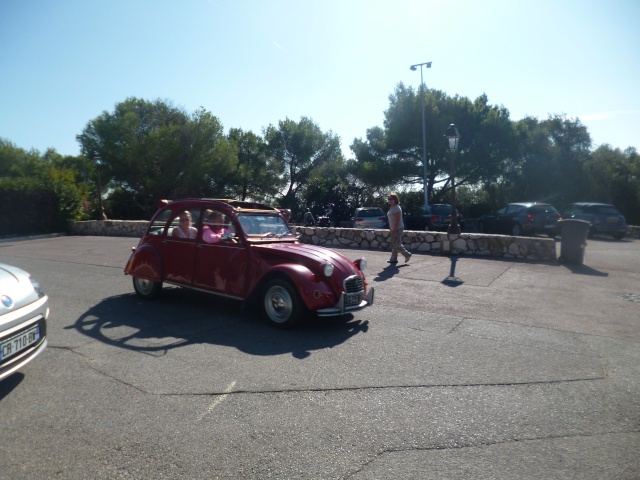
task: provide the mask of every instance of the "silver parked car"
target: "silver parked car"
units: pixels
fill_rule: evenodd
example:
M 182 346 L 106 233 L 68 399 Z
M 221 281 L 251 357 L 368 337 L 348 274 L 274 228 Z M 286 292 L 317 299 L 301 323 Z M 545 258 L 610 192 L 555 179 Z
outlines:
M 38 283 L 24 270 L 5 264 L 0 264 L 0 380 L 10 375 L 33 359 L 44 350 L 47 344 L 46 331 L 46 322 L 49 315 L 48 297 L 44 293 Z
M 354 215 L 351 220 L 352 220 L 352 228 L 373 229 L 383 229 L 388 228 L 388 224 L 386 216 L 382 209 L 378 207 L 362 207 L 360 208 L 356 208 Z

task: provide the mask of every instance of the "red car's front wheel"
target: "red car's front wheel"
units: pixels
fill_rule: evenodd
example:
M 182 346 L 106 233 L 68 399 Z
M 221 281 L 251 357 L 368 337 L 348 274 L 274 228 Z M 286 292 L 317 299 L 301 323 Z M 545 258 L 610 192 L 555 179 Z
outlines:
M 263 311 L 267 320 L 273 325 L 282 328 L 287 328 L 292 326 L 299 322 L 304 311 L 304 307 L 297 291 L 293 285 L 288 281 L 283 279 L 273 279 L 266 284 L 263 291 L 262 302 Z

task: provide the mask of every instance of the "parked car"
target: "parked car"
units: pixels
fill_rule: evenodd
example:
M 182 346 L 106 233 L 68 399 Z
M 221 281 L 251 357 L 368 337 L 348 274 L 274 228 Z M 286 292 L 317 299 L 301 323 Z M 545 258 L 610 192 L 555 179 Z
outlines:
M 167 203 L 157 211 L 126 265 L 125 273 L 133 277 L 133 286 L 138 296 L 147 299 L 157 298 L 164 283 L 190 288 L 249 303 L 258 303 L 267 321 L 276 326 L 289 327 L 297 323 L 309 312 L 321 317 L 348 314 L 372 305 L 374 297 L 374 288 L 365 279 L 366 260 L 362 258 L 352 261 L 337 252 L 323 247 L 300 243 L 278 210 L 263 204 L 232 200 L 186 199 Z M 188 216 L 198 229 L 194 239 L 173 237 L 172 230 L 178 227 L 179 219 Z M 212 243 L 206 243 L 212 236 L 211 231 L 218 233 Z
M 591 225 L 589 231 L 589 235 L 600 234 L 610 234 L 616 239 L 620 240 L 627 234 L 627 227 L 625 218 L 613 205 L 604 203 L 584 202 L 578 202 L 570 205 L 563 213 L 563 218 L 573 218 L 588 221 Z
M 558 220 L 562 217 L 552 205 L 545 203 L 528 202 L 526 203 L 511 203 L 504 207 L 490 214 L 481 216 L 478 220 L 478 228 L 480 232 L 485 233 L 504 234 L 508 235 L 519 236 L 543 233 L 553 237 L 557 234 Z
M 447 231 L 451 221 L 452 206 L 448 204 L 432 204 L 427 206 L 421 206 L 418 211 L 404 214 L 404 218 L 405 230 L 432 231 Z M 464 230 L 464 220 L 462 214 L 456 210 L 458 223 L 461 230 Z
M 46 324 L 49 314 L 48 298 L 42 290 L 39 284 L 24 270 L 5 264 L 0 264 L 0 379 L 7 377 L 39 355 L 46 347 L 47 343 L 46 330 Z
M 388 227 L 387 217 L 381 208 L 377 207 L 363 207 L 359 208 L 356 208 L 354 215 L 351 220 L 353 228 L 383 229 Z

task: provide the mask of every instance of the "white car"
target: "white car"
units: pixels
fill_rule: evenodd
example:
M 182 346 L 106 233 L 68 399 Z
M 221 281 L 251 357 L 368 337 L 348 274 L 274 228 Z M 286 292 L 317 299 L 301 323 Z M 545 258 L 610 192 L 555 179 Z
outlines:
M 362 207 L 356 209 L 354 215 L 351 220 L 352 220 L 352 228 L 371 229 L 383 229 L 388 228 L 387 217 L 381 208 L 377 207 Z
M 49 315 L 48 297 L 44 293 L 38 283 L 24 270 L 5 264 L 0 264 L 0 380 L 7 377 L 32 360 L 44 350 L 47 344 L 46 331 L 46 322 Z

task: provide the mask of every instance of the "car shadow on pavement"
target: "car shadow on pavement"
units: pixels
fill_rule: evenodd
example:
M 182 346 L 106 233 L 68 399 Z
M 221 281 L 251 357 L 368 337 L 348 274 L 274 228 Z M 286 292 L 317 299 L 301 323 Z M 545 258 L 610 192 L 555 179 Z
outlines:
M 250 355 L 266 356 L 290 353 L 296 359 L 306 358 L 315 350 L 331 348 L 345 342 L 355 335 L 368 331 L 368 320 L 355 320 L 351 314 L 341 318 L 324 318 L 310 317 L 292 329 L 282 330 L 272 327 L 262 320 L 256 309 L 249 306 L 243 308 L 240 302 L 224 299 L 203 293 L 177 288 L 165 288 L 158 299 L 152 301 L 139 299 L 135 294 L 126 294 L 105 299 L 82 314 L 73 325 L 67 327 L 97 341 L 120 348 L 161 356 L 174 349 L 194 344 L 210 344 L 234 347 Z
M 15 372 L 14 374 L 10 375 L 0 382 L 0 402 L 8 395 L 24 380 L 25 376 L 22 372 Z

